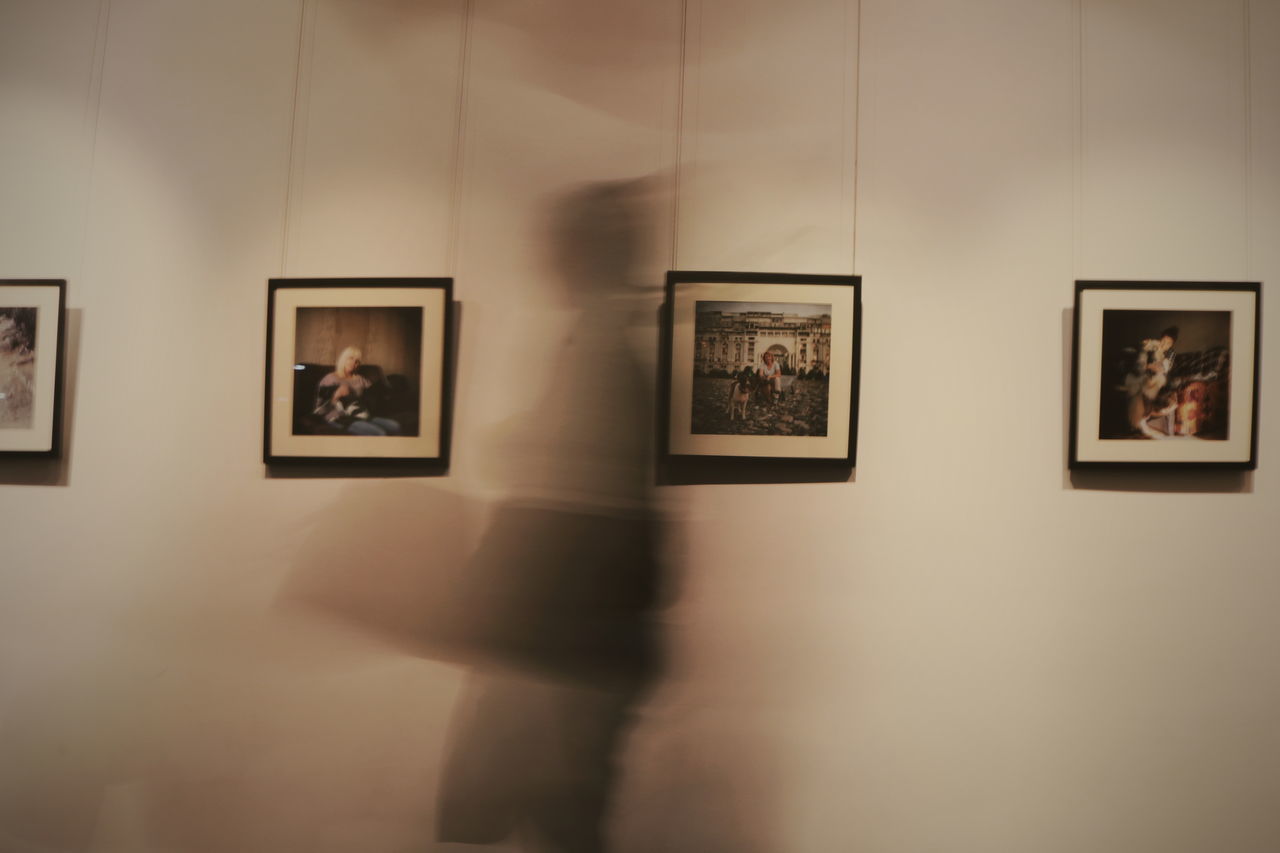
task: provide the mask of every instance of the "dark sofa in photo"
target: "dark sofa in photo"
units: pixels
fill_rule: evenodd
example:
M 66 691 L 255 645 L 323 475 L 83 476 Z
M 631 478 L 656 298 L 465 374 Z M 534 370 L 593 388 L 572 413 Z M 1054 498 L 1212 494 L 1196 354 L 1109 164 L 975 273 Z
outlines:
M 382 368 L 375 364 L 361 364 L 355 372 L 371 381 L 372 385 L 361 400 L 374 416 L 390 418 L 400 424 L 402 436 L 417 436 L 419 432 L 419 395 L 415 384 L 402 374 L 385 374 Z M 317 387 L 322 379 L 334 370 L 334 364 L 303 363 L 295 366 L 293 408 L 294 435 L 338 435 L 346 432 L 343 427 L 329 423 L 315 413 Z

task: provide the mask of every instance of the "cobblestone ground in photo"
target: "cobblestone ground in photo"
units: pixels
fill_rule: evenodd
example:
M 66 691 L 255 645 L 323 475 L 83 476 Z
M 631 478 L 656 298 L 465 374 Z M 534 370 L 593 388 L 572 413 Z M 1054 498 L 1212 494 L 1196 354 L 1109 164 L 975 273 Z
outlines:
M 693 434 L 827 436 L 828 388 L 827 383 L 815 380 L 796 380 L 792 377 L 784 377 L 785 394 L 783 399 L 772 405 L 765 405 L 752 400 L 748 405 L 746 419 L 729 419 L 728 402 L 732 379 L 696 377 L 693 384 L 692 429 Z

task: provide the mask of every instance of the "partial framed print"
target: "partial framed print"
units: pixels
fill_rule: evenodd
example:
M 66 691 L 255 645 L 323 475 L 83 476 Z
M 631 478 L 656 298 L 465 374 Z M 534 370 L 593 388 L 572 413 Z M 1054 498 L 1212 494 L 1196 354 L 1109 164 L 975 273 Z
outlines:
M 672 271 L 667 274 L 664 337 L 662 446 L 667 457 L 713 457 L 764 460 L 814 461 L 853 466 L 855 462 L 861 322 L 861 282 L 858 276 Z
M 61 451 L 62 382 L 65 323 L 65 280 L 30 279 L 26 280 L 0 280 L 0 455 L 56 458 Z
M 269 283 L 264 459 L 267 463 L 336 461 L 447 464 L 452 340 L 452 279 L 443 278 L 336 278 L 328 279 L 271 279 Z
M 1076 281 L 1075 292 L 1069 467 L 1082 469 L 1116 467 L 1247 469 L 1256 468 L 1258 376 L 1260 344 L 1259 283 Z

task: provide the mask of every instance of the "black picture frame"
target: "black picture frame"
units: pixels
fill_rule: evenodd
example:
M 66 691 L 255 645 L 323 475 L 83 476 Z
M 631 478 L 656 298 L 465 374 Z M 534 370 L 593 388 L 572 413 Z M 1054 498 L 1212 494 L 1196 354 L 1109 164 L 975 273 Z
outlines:
M 269 465 L 297 463 L 447 467 L 450 453 L 453 359 L 453 279 L 435 277 L 350 277 L 346 278 L 271 278 L 268 287 L 263 461 Z
M 821 464 L 853 468 L 856 458 L 862 317 L 861 276 L 743 272 L 671 270 L 667 273 L 662 325 L 659 440 L 660 455 L 666 462 L 706 457 L 761 462 Z M 767 365 L 765 352 L 775 354 Z M 765 377 L 766 370 L 780 375 Z
M 1261 342 L 1261 284 L 1255 282 L 1079 280 L 1075 282 L 1069 431 L 1068 468 L 1081 470 L 1098 469 L 1254 470 L 1257 466 L 1258 402 Z
M 62 452 L 63 387 L 66 323 L 66 281 L 62 279 L 32 279 L 0 279 L 0 458 L 59 458 Z

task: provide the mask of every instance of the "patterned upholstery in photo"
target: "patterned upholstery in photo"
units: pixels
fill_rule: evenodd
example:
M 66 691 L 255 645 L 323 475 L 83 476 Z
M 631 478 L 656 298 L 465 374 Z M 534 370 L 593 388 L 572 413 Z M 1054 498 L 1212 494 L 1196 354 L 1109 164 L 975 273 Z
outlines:
M 1170 378 L 1172 384 L 1176 387 L 1190 381 L 1210 381 L 1228 378 L 1230 361 L 1226 346 L 1216 346 L 1201 351 L 1177 352 Z

